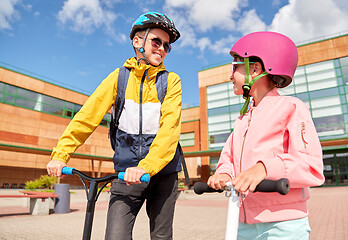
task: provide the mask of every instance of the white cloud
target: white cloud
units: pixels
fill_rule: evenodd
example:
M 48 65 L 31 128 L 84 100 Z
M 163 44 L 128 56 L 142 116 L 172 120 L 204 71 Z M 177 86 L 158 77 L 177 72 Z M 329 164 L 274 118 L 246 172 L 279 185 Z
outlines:
M 20 17 L 19 13 L 15 10 L 15 6 L 18 2 L 19 4 L 19 0 L 2 0 L 0 6 L 0 30 L 6 29 L 10 29 L 12 28 L 10 23 L 12 20 L 20 18 Z
M 179 13 L 181 18 L 186 19 L 186 24 L 188 24 L 195 29 L 201 32 L 205 32 L 215 28 L 223 29 L 227 30 L 231 30 L 235 28 L 235 21 L 233 20 L 234 14 L 237 14 L 243 1 L 219 0 L 219 2 L 213 5 L 211 0 L 166 0 L 164 8 L 167 10 L 171 10 Z
M 288 5 L 282 7 L 274 17 L 271 26 L 267 29 L 282 33 L 290 37 L 294 42 L 300 42 L 309 40 L 320 37 L 329 36 L 329 35 L 348 31 L 348 6 L 347 2 L 330 0 L 308 0 L 304 1 L 298 0 L 290 0 Z
M 267 27 L 266 25 L 259 17 L 256 13 L 255 9 L 251 9 L 253 10 L 243 12 L 242 16 L 239 19 L 237 24 L 235 24 L 239 27 L 237 27 L 238 31 L 244 35 L 252 32 L 259 31 L 265 31 Z
M 119 1 L 111 0 L 87 0 L 89 1 L 81 0 L 67 0 L 64 4 L 62 10 L 58 13 L 57 17 L 60 24 L 65 25 L 69 25 L 71 30 L 82 33 L 87 35 L 93 33 L 96 29 L 100 28 L 104 28 L 105 32 L 115 40 L 121 42 L 126 41 L 125 35 L 116 33 L 114 29 L 114 23 L 118 16 L 112 11 L 113 4 Z
M 215 41 L 213 39 L 209 38 L 207 33 L 218 30 L 229 32 L 237 28 L 235 19 L 240 15 L 240 8 L 245 5 L 246 0 L 236 0 L 232 1 L 228 0 L 221 0 L 216 4 L 212 4 L 212 0 L 166 0 L 164 6 L 165 13 L 173 19 L 181 34 L 180 43 L 180 47 L 184 47 L 187 46 L 199 48 L 202 54 L 206 49 L 210 49 L 215 53 L 228 53 L 227 48 L 222 44 L 226 42 L 226 39 L 223 39 Z

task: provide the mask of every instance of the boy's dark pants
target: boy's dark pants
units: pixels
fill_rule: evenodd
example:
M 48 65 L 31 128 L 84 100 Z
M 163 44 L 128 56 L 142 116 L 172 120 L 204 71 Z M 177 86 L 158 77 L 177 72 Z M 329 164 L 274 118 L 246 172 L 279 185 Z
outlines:
M 173 228 L 172 230 L 174 212 L 178 189 L 178 177 L 176 173 L 165 175 L 156 175 L 152 177 L 149 183 L 136 184 L 127 186 L 124 181 L 116 179 L 113 183 L 110 193 L 111 193 L 107 218 L 107 223 L 105 239 L 108 240 L 132 240 L 132 232 L 136 217 L 144 202 L 146 199 L 146 208 L 147 214 L 150 220 L 150 232 L 151 240 L 169 240 L 173 239 Z M 144 225 L 148 223 L 140 223 Z

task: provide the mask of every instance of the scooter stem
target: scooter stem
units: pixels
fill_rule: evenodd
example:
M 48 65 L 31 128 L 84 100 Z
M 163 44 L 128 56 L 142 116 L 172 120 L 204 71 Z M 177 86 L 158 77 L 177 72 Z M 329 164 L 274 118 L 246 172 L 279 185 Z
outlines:
M 240 198 L 239 193 L 235 191 L 235 190 L 231 182 L 227 182 L 225 188 L 225 196 L 228 197 L 228 210 L 226 227 L 225 240 L 236 240 L 237 238 L 239 222 L 239 218 Z

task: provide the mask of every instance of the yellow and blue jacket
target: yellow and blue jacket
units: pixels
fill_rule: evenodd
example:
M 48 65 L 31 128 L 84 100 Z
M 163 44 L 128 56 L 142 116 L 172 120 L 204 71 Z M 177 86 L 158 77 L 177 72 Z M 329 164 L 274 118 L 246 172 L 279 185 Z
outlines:
M 157 96 L 156 81 L 157 73 L 166 70 L 163 63 L 156 67 L 143 64 L 137 64 L 136 58 L 129 58 L 123 66 L 131 69 L 125 95 L 125 103 L 119 120 L 119 124 L 116 136 L 115 153 L 113 159 L 116 171 L 123 171 L 128 167 L 139 166 L 152 176 L 160 172 L 164 174 L 181 171 L 180 155 L 177 147 L 180 135 L 181 125 L 181 81 L 178 75 L 172 72 L 168 74 L 167 92 L 162 105 Z M 119 67 L 105 78 L 68 125 L 51 155 L 51 159 L 68 162 L 71 154 L 75 152 L 78 147 L 82 145 L 100 123 L 104 116 L 115 102 L 117 94 L 117 88 Z

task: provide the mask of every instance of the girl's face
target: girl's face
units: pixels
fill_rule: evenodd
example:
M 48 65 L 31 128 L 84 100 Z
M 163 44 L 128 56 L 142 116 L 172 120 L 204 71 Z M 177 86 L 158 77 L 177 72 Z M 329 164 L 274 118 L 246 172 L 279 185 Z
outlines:
M 244 85 L 245 81 L 245 65 L 242 63 L 240 62 L 244 62 L 244 59 L 239 57 L 236 57 L 233 61 L 238 63 L 236 64 L 232 64 L 232 74 L 230 78 L 233 84 L 234 93 L 237 95 L 243 95 L 243 91 L 242 86 Z
M 137 46 L 135 47 L 141 47 L 143 43 L 144 40 L 145 42 L 144 48 L 145 50 L 145 55 L 151 65 L 156 66 L 160 65 L 164 60 L 167 54 L 170 50 L 170 46 L 169 41 L 170 40 L 169 36 L 166 32 L 161 29 L 157 28 L 151 28 L 145 40 L 142 35 L 142 37 L 138 37 Z M 142 57 L 141 53 L 139 53 L 139 57 L 141 58 Z

